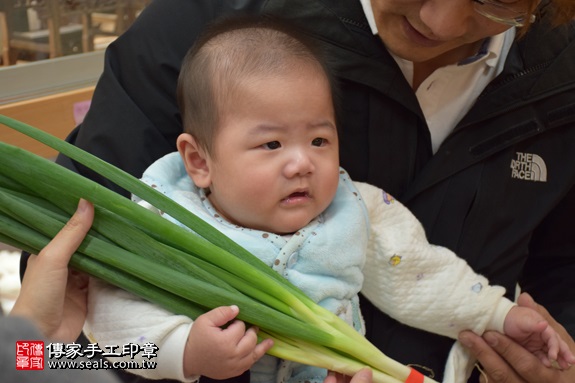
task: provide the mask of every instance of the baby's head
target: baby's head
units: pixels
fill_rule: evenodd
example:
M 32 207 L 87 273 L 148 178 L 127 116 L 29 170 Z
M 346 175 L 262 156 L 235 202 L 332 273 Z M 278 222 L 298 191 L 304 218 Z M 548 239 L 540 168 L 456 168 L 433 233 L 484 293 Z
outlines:
M 332 81 L 321 54 L 307 39 L 285 25 L 268 19 L 238 19 L 222 21 L 210 28 L 189 52 L 183 63 L 178 85 L 178 96 L 185 133 L 178 138 L 178 149 L 184 160 L 188 173 L 198 187 L 209 190 L 208 198 L 221 215 L 233 223 L 246 227 L 282 234 L 294 232 L 306 225 L 329 205 L 335 194 L 339 178 L 338 138 L 337 134 Z

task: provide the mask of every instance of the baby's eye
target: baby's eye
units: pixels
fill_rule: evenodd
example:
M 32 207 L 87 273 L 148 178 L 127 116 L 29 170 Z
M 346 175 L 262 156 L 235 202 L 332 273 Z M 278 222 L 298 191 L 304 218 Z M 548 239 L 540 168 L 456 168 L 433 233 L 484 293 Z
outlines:
M 281 147 L 281 145 L 279 141 L 273 141 L 266 143 L 262 145 L 264 148 L 268 149 L 273 150 L 277 149 Z
M 312 145 L 315 146 L 323 146 L 327 141 L 326 139 L 317 137 L 319 138 L 312 139 Z

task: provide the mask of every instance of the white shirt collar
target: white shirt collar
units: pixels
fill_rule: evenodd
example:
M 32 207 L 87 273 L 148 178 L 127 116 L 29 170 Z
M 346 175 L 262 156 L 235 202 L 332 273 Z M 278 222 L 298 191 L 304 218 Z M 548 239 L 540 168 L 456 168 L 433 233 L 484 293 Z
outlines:
M 416 91 L 416 95 L 428 125 L 432 140 L 432 147 L 434 154 L 444 140 L 475 102 L 478 96 L 490 81 L 502 72 L 510 48 L 515 38 L 515 28 L 511 28 L 502 33 L 485 40 L 476 55 L 463 60 L 457 64 L 439 68 L 424 81 Z M 412 84 L 413 72 L 413 62 L 392 55 L 408 82 Z M 377 28 L 370 0 L 360 0 L 368 22 L 374 35 L 378 34 Z
M 375 35 L 379 34 L 378 33 L 377 27 L 375 21 L 373 10 L 371 4 L 371 0 L 360 0 L 366 17 L 372 32 Z

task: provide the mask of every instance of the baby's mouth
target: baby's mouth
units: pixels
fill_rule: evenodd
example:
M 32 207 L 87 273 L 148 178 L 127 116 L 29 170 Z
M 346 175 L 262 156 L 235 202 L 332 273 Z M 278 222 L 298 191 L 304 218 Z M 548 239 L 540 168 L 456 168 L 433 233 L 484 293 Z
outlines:
M 305 191 L 299 191 L 292 193 L 283 200 L 285 202 L 292 202 L 303 199 L 309 199 L 310 197 L 309 192 Z

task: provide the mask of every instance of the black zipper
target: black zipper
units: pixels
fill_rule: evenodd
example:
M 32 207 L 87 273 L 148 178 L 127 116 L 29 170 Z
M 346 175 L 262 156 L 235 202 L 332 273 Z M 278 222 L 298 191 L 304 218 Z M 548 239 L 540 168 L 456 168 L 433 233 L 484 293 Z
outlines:
M 368 24 L 367 23 L 359 22 L 355 20 L 343 17 L 344 18 L 340 17 L 340 21 L 346 24 L 348 24 L 359 28 L 365 31 L 369 31 L 371 30 Z
M 542 70 L 548 67 L 554 60 L 549 60 L 539 64 L 530 68 L 526 69 L 522 71 L 493 82 L 488 85 L 480 95 L 478 98 L 478 100 L 482 99 L 497 88 L 505 85 L 513 81 L 522 77 Z

